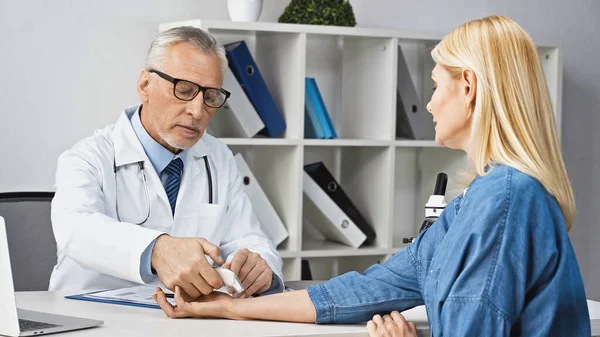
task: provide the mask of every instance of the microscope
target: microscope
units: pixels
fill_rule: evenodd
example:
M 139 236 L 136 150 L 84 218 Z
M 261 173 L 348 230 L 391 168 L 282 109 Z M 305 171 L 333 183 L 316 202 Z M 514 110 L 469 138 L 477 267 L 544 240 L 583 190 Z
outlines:
M 445 208 L 446 207 L 445 194 L 447 183 L 448 178 L 446 174 L 442 172 L 437 175 L 436 184 L 435 183 L 434 193 L 429 197 L 428 201 L 425 206 L 425 218 L 419 230 L 419 234 L 420 234 L 434 223 Z M 409 237 L 407 238 L 403 238 L 403 243 L 408 244 L 412 243 L 417 237 Z

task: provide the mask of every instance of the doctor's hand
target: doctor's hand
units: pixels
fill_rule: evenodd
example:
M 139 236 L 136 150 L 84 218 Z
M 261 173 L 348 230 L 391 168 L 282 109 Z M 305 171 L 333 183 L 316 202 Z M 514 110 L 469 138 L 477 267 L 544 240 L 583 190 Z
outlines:
M 237 275 L 245 290 L 243 293 L 232 295 L 236 298 L 246 298 L 251 296 L 254 294 L 259 294 L 269 289 L 272 283 L 273 277 L 273 273 L 265 260 L 257 253 L 252 252 L 244 248 L 236 252 L 231 262 L 224 264 L 223 267 L 232 271 Z
M 218 274 L 207 260 L 205 254 L 210 256 L 214 261 L 220 264 L 224 262 L 220 256 L 219 248 L 206 240 L 202 238 L 178 238 L 167 235 L 160 235 L 156 241 L 152 253 L 151 264 L 156 271 L 161 282 L 169 289 L 173 291 L 177 286 L 181 287 L 187 298 L 197 298 L 202 295 L 206 295 L 223 286 L 223 282 Z
M 406 321 L 404 317 L 398 311 L 394 311 L 389 315 L 383 315 L 385 316 L 376 315 L 367 323 L 367 327 L 370 337 L 416 337 L 418 336 L 415 323 Z

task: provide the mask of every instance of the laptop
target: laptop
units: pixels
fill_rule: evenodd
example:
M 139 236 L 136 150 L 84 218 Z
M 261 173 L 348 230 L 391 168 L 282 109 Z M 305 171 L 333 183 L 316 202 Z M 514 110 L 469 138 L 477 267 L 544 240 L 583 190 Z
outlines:
M 0 215 L 0 335 L 9 336 L 31 336 L 83 329 L 103 325 L 102 321 L 52 314 L 20 309 L 16 307 L 12 274 L 8 248 L 8 242 L 4 219 Z

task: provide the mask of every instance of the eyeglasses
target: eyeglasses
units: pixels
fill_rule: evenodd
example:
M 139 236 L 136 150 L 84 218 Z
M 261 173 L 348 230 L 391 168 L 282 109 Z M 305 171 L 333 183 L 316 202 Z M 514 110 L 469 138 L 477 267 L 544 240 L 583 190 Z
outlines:
M 154 73 L 173 84 L 173 92 L 174 96 L 183 101 L 191 101 L 197 96 L 199 92 L 203 92 L 203 103 L 209 107 L 218 108 L 224 105 L 227 99 L 230 97 L 231 93 L 224 89 L 220 88 L 204 87 L 192 82 L 186 80 L 175 78 L 154 69 L 150 69 L 149 72 Z

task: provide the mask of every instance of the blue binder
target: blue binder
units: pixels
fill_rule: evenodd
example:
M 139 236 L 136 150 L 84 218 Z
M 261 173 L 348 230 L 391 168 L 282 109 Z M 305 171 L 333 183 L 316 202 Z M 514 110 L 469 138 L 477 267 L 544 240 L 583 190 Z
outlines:
M 324 135 L 317 120 L 315 115 L 315 119 L 316 123 L 313 124 L 313 121 L 309 115 L 308 109 L 306 108 L 305 107 L 304 122 L 304 137 L 307 139 L 323 139 Z
M 324 134 L 324 138 L 328 139 L 337 138 L 337 135 L 334 128 L 332 123 L 328 112 L 314 78 L 308 78 L 308 76 L 305 80 L 306 101 L 307 107 L 311 105 L 314 109 L 315 113 L 320 125 L 323 130 Z
M 319 121 L 316 110 L 314 101 L 310 97 L 307 90 L 305 90 L 305 123 L 304 127 L 305 133 L 305 138 L 326 139 L 325 135 L 324 130 Z
M 279 136 L 286 128 L 286 123 L 271 94 L 254 60 L 247 47 L 245 41 L 236 42 L 224 45 L 230 68 L 256 110 L 265 125 L 266 134 L 270 137 L 274 138 Z

